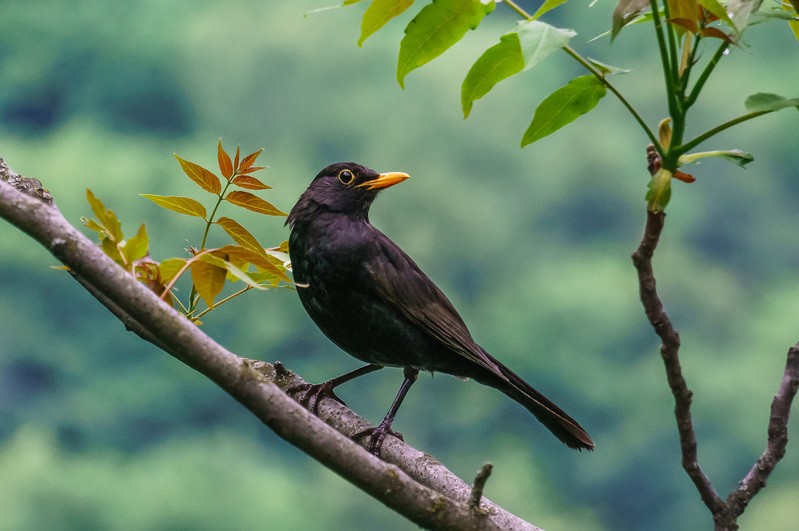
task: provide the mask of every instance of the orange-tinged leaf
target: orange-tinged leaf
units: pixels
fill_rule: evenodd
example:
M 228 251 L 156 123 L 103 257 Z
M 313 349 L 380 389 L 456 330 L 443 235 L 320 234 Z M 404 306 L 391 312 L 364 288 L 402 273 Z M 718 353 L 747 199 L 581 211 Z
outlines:
M 239 168 L 239 172 L 243 173 L 251 167 L 254 163 L 257 158 L 264 150 L 263 148 L 259 149 L 259 150 L 248 155 L 243 159 Z
M 222 146 L 220 137 L 218 144 L 218 162 L 220 170 L 222 175 L 225 179 L 229 180 L 233 174 L 233 167 L 232 162 L 229 155 L 225 151 Z
M 667 0 L 669 9 L 670 22 L 678 27 L 678 34 L 681 27 L 693 33 L 698 32 L 698 26 L 701 13 L 699 9 L 698 0 Z
M 733 40 L 732 37 L 717 28 L 713 27 L 706 27 L 701 29 L 701 35 L 704 37 L 708 37 L 717 38 L 732 44 Z
M 265 254 L 263 247 L 251 233 L 233 219 L 225 217 L 220 217 L 215 223 L 222 227 L 234 241 L 243 247 L 250 249 L 260 254 Z
M 218 177 L 210 171 L 195 163 L 186 160 L 175 154 L 174 154 L 187 176 L 205 190 L 218 195 L 221 191 L 221 184 Z
M 673 18 L 668 21 L 672 24 L 679 27 L 692 33 L 696 33 L 698 30 L 698 26 L 696 22 L 692 20 L 684 18 Z
M 234 191 L 226 194 L 225 199 L 231 203 L 242 207 L 251 211 L 268 215 L 286 216 L 287 214 L 279 210 L 270 203 L 251 193 L 239 191 Z
M 247 175 L 238 175 L 231 181 L 233 184 L 246 189 L 254 190 L 271 189 L 272 187 L 265 184 L 258 179 L 254 177 Z
M 696 181 L 696 179 L 693 175 L 685 173 L 681 171 L 677 170 L 673 175 L 674 178 L 686 183 L 692 183 Z
M 179 196 L 165 196 L 150 194 L 139 194 L 152 201 L 163 208 L 180 213 L 205 219 L 206 215 L 205 207 L 197 201 L 191 198 Z
M 250 166 L 249 168 L 241 172 L 241 175 L 247 175 L 256 171 L 259 171 L 267 168 L 267 166 Z
M 209 307 L 213 308 L 215 298 L 222 290 L 224 286 L 226 273 L 226 269 L 214 265 L 202 260 L 197 260 L 191 263 L 192 282 L 198 293 Z
M 237 148 L 234 161 L 233 163 L 234 171 L 238 172 L 239 168 L 240 152 L 240 146 L 237 146 Z

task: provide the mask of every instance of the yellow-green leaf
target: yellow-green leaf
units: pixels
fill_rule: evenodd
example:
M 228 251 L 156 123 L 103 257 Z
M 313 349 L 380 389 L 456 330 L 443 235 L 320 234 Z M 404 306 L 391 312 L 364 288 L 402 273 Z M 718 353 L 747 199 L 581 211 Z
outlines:
M 180 258 L 171 258 L 161 262 L 158 266 L 159 271 L 162 281 L 166 283 L 172 280 L 185 265 L 186 263 L 186 259 Z
M 234 191 L 227 194 L 225 198 L 228 202 L 242 207 L 251 211 L 268 215 L 286 216 L 287 214 L 279 210 L 270 203 L 251 193 L 239 191 Z
M 164 196 L 152 194 L 139 194 L 152 201 L 163 208 L 176 212 L 205 219 L 206 215 L 205 207 L 197 201 L 191 198 L 179 196 Z
M 357 44 L 361 46 L 366 39 L 384 26 L 387 22 L 396 17 L 409 8 L 414 2 L 414 0 L 373 0 L 364 13 L 361 23 L 361 34 Z
M 672 174 L 667 170 L 661 168 L 653 175 L 648 187 L 648 191 L 646 195 L 646 199 L 648 204 L 648 210 L 653 213 L 658 213 L 663 211 L 669 202 L 671 195 L 671 184 Z
M 218 177 L 210 171 L 195 163 L 186 160 L 175 154 L 174 154 L 187 176 L 205 190 L 218 195 L 221 191 L 221 184 Z
M 199 258 L 190 265 L 192 276 L 192 281 L 198 293 L 209 307 L 213 309 L 215 297 L 222 291 L 224 286 L 226 273 L 226 269 L 210 263 Z
M 252 250 L 260 254 L 265 254 L 264 249 L 254 236 L 236 221 L 227 217 L 220 217 L 215 223 L 222 227 L 235 242 L 244 247 Z
M 132 262 L 147 256 L 149 249 L 149 243 L 148 236 L 146 232 L 145 224 L 141 224 L 136 235 L 126 241 L 123 249 L 129 261 Z
M 120 242 L 124 237 L 121 228 L 121 224 L 115 214 L 111 209 L 107 209 L 103 203 L 97 198 L 96 198 L 89 188 L 86 191 L 87 200 L 93 212 L 97 216 L 97 220 L 108 237 L 115 242 Z

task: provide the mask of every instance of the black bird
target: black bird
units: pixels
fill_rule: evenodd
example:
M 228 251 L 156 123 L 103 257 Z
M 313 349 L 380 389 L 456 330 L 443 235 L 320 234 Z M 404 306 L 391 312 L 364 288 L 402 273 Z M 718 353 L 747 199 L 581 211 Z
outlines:
M 322 332 L 344 351 L 369 364 L 361 368 L 318 385 L 308 386 L 303 401 L 329 396 L 340 401 L 332 391 L 335 387 L 354 378 L 388 366 L 403 367 L 405 379 L 388 413 L 378 426 L 357 435 L 370 435 L 370 450 L 377 454 L 386 434 L 398 435 L 389 428 L 405 395 L 416 379 L 420 370 L 447 373 L 463 378 L 470 378 L 499 390 L 525 407 L 569 448 L 593 450 L 594 442 L 578 423 L 477 344 L 450 301 L 405 252 L 369 222 L 368 212 L 379 191 L 407 179 L 404 173 L 378 173 L 359 164 L 345 162 L 329 165 L 318 174 L 293 208 L 286 221 L 291 227 L 289 250 L 297 292 L 306 311 Z

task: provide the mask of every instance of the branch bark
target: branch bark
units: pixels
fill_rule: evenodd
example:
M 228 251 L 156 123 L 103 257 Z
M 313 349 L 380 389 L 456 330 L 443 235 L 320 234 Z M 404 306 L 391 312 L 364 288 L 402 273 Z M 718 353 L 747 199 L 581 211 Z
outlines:
M 0 159 L 0 216 L 44 246 L 59 261 L 70 268 L 70 273 L 130 330 L 209 378 L 242 404 L 278 435 L 386 505 L 422 527 L 433 529 L 507 529 L 534 530 L 538 528 L 483 498 L 480 512 L 469 509 L 471 488 L 434 459 L 394 438 L 387 438 L 380 460 L 348 438 L 367 426 L 367 422 L 333 400 L 322 400 L 317 418 L 283 391 L 299 381 L 299 377 L 276 365 L 237 356 L 215 342 L 112 261 L 92 242 L 65 220 L 39 182 L 19 176 Z
M 765 486 L 767 478 L 784 455 L 787 442 L 787 425 L 791 405 L 799 386 L 799 342 L 789 349 L 783 377 L 778 391 L 772 403 L 767 445 L 760 457 L 734 491 L 723 501 L 698 463 L 697 452 L 697 442 L 691 416 L 692 395 L 683 376 L 679 359 L 680 339 L 669 318 L 658 295 L 652 262 L 665 222 L 665 212 L 653 213 L 648 211 L 643 237 L 638 248 L 631 256 L 637 272 L 641 299 L 648 320 L 661 341 L 660 353 L 666 370 L 667 381 L 675 401 L 675 412 L 680 442 L 683 468 L 693 482 L 701 498 L 712 514 L 716 530 L 738 530 L 737 519 L 744 511 L 750 500 Z M 648 150 L 648 169 L 652 175 L 660 168 L 660 160 L 651 146 Z

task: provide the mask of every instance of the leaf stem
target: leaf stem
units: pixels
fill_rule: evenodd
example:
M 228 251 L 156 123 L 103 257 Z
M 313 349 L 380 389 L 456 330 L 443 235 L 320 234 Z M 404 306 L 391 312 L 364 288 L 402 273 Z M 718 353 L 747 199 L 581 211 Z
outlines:
M 226 192 L 236 174 L 234 174 L 227 182 L 224 188 L 220 193 L 213 209 L 207 220 L 200 246 L 200 251 L 205 250 L 207 240 L 215 215 L 223 200 Z M 188 304 L 190 304 L 186 315 L 191 315 L 196 309 L 198 301 L 196 288 L 192 282 L 192 284 Z
M 676 147 L 674 151 L 679 150 L 680 154 L 682 154 L 692 149 L 708 139 L 733 126 L 760 116 L 774 111 L 767 110 L 765 111 L 759 111 L 748 113 L 723 123 L 711 129 L 680 146 Z
M 729 43 L 723 41 L 703 70 L 685 101 L 685 107 L 686 109 L 693 105 L 697 99 L 705 83 L 723 55 L 729 47 Z
M 562 49 L 578 62 L 600 81 L 606 88 L 612 92 L 641 127 L 649 139 L 655 146 L 660 154 L 661 148 L 659 142 L 653 131 L 649 128 L 643 118 L 632 105 L 616 87 L 595 67 L 572 48 L 566 44 Z
M 207 308 L 192 318 L 196 320 L 201 319 L 202 317 L 213 309 L 217 308 L 223 304 L 244 293 L 252 289 L 252 286 L 246 286 L 246 287 L 222 299 L 215 303 L 213 308 Z

